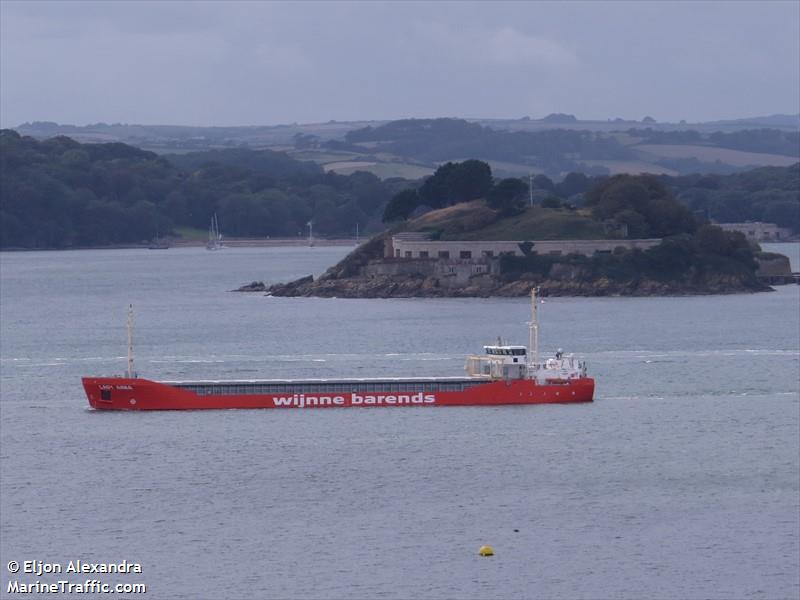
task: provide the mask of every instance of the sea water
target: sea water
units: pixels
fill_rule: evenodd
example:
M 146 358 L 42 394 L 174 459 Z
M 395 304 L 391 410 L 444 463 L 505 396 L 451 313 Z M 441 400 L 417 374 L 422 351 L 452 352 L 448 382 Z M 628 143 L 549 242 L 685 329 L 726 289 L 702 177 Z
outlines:
M 145 583 L 148 598 L 771 598 L 797 598 L 800 593 L 800 358 L 799 285 L 781 286 L 771 293 L 669 298 L 547 298 L 541 306 L 542 348 L 576 353 L 587 360 L 598 387 L 594 404 L 541 406 L 110 413 L 89 410 L 79 377 L 120 373 L 125 369 L 127 307 L 135 306 L 135 369 L 149 379 L 425 376 L 463 374 L 463 357 L 500 336 L 512 343 L 527 343 L 527 299 L 412 299 L 364 300 L 267 297 L 228 291 L 255 279 L 272 283 L 322 271 L 342 257 L 348 248 L 293 248 L 230 248 L 215 253 L 194 249 L 3 253 L 0 259 L 0 594 L 7 595 L 9 581 Z M 71 561 L 141 564 L 142 573 L 104 574 L 9 573 L 9 561 L 34 561 L 65 566 Z M 494 558 L 477 555 L 483 543 L 494 547 Z M 796 244 L 769 249 L 796 254 Z

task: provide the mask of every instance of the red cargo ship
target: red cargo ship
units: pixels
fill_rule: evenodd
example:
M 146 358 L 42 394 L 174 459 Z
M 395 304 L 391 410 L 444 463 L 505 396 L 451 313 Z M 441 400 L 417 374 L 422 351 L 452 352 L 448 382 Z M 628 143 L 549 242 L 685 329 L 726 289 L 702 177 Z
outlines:
M 484 347 L 484 354 L 467 357 L 466 377 L 436 377 L 357 379 L 261 380 L 177 381 L 157 382 L 139 378 L 133 368 L 132 339 L 132 311 L 128 320 L 128 369 L 124 377 L 85 377 L 82 382 L 90 404 L 96 410 L 167 410 L 257 408 L 315 408 L 397 406 L 495 405 L 586 402 L 593 401 L 594 380 L 587 376 L 585 363 L 558 350 L 553 357 L 540 361 L 538 350 L 538 311 L 536 290 L 531 290 L 532 318 L 529 324 L 531 354 L 525 346 L 507 345 L 498 340 L 498 344 Z

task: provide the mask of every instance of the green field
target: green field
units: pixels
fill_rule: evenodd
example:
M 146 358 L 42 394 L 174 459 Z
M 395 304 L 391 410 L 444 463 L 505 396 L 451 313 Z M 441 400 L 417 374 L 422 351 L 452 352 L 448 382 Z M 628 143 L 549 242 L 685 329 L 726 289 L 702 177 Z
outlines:
M 434 169 L 427 167 L 411 164 L 395 162 L 373 162 L 365 164 L 354 160 L 352 166 L 345 162 L 340 162 L 332 164 L 326 164 L 323 168 L 343 175 L 347 175 L 357 171 L 364 171 L 372 173 L 381 179 L 385 179 L 398 177 L 412 180 L 421 178 L 433 174 Z
M 791 166 L 797 162 L 797 157 L 772 154 L 748 152 L 731 149 L 700 145 L 660 144 L 639 144 L 630 147 L 638 152 L 643 160 L 666 158 L 676 159 L 685 158 L 694 158 L 701 161 L 708 162 L 718 161 L 722 163 L 738 167 L 767 166 Z
M 297 160 L 310 161 L 322 165 L 326 163 L 341 161 L 360 160 L 363 156 L 362 154 L 350 152 L 333 152 L 310 150 L 304 150 L 302 151 L 292 151 L 288 153 L 292 158 Z
M 525 210 L 522 214 L 500 220 L 478 230 L 468 232 L 460 235 L 457 239 L 470 240 L 546 240 L 569 239 L 604 239 L 608 237 L 602 225 L 585 215 L 564 209 L 551 209 L 535 207 Z
M 182 240 L 189 241 L 204 241 L 208 240 L 209 235 L 208 231 L 201 229 L 189 227 L 177 227 L 173 229 L 177 235 L 179 235 Z

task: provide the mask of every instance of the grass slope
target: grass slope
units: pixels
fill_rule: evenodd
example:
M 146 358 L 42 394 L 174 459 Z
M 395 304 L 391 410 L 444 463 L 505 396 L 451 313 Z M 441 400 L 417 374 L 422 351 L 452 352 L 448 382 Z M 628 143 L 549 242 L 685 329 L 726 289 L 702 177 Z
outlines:
M 571 211 L 563 209 L 551 209 L 538 207 L 528 208 L 521 213 L 510 217 L 498 218 L 498 213 L 486 206 L 485 201 L 477 200 L 429 212 L 408 224 L 411 231 L 423 231 L 440 232 L 440 240 L 547 240 L 570 239 L 604 239 L 608 237 L 601 224 L 593 220 L 584 211 Z

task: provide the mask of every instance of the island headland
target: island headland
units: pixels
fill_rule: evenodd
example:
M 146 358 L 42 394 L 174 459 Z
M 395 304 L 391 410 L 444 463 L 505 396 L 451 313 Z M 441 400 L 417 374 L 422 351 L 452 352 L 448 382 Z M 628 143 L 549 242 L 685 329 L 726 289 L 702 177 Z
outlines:
M 483 188 L 483 197 L 464 202 L 454 202 L 432 210 L 425 196 L 428 185 L 447 197 L 451 188 L 465 185 L 456 178 L 435 182 L 444 166 L 419 189 L 399 193 L 386 208 L 390 228 L 366 242 L 316 279 L 311 276 L 269 286 L 259 281 L 243 286 L 237 291 L 260 291 L 277 296 L 308 296 L 356 298 L 525 296 L 536 285 L 544 296 L 641 296 L 719 294 L 766 291 L 771 289 L 758 274 L 761 260 L 773 274 L 787 269 L 780 255 L 765 254 L 739 232 L 727 231 L 708 222 L 675 199 L 658 177 L 621 175 L 604 179 L 584 194 L 582 206 L 553 202 L 530 206 L 520 180 L 495 182 Z

